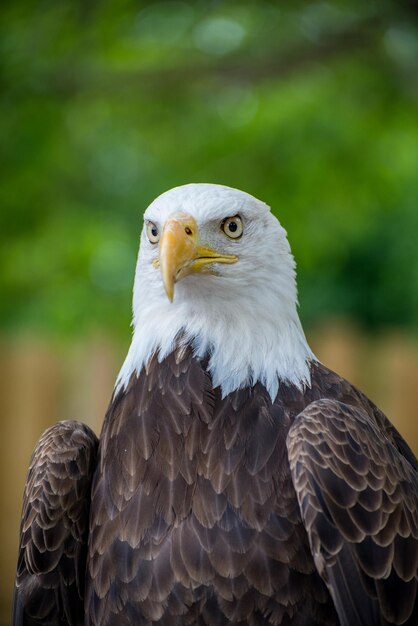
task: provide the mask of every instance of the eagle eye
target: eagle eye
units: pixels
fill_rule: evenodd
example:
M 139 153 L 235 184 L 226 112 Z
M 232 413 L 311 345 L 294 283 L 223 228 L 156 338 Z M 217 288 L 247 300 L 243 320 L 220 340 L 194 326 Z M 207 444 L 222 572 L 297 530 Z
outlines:
M 146 232 L 148 240 L 153 244 L 158 243 L 158 242 L 160 238 L 160 233 L 157 225 L 153 222 L 149 221 L 146 226 Z
M 224 220 L 221 225 L 222 230 L 229 238 L 233 239 L 237 239 L 241 237 L 243 232 L 243 223 L 241 218 L 237 215 L 229 217 Z

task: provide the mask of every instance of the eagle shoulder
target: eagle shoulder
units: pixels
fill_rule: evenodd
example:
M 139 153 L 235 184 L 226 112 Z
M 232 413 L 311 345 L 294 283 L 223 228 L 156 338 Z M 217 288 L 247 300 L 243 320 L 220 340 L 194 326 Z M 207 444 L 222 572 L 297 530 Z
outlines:
M 47 429 L 40 439 L 32 454 L 24 493 L 17 570 L 15 582 L 12 625 L 19 626 L 35 624 L 77 626 L 84 621 L 83 601 L 91 480 L 96 458 L 98 439 L 90 428 L 78 421 L 62 421 Z
M 296 417 L 287 437 L 287 445 L 292 478 L 316 567 L 329 589 L 342 625 L 404 624 L 411 625 L 418 623 L 418 476 L 412 453 L 397 432 L 377 409 L 370 403 L 358 393 L 353 391 L 353 405 L 329 397 L 313 401 Z

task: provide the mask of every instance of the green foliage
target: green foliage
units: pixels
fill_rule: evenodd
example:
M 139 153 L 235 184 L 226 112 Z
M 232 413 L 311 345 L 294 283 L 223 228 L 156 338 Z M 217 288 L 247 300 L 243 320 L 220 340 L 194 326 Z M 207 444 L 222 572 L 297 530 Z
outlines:
M 417 90 L 413 80 L 418 48 L 413 9 L 402 3 L 318 2 L 136 2 L 132 0 L 101 2 L 27 2 L 3 3 L 1 13 L 2 97 L 0 103 L 1 157 L 0 201 L 1 323 L 10 330 L 28 328 L 70 336 L 97 327 L 128 335 L 131 292 L 142 212 L 153 197 L 170 187 L 188 182 L 219 182 L 244 189 L 269 203 L 288 231 L 298 265 L 302 319 L 309 324 L 330 313 L 349 315 L 372 328 L 395 323 L 417 328 L 418 288 L 418 232 L 416 150 L 418 135 L 416 120 Z

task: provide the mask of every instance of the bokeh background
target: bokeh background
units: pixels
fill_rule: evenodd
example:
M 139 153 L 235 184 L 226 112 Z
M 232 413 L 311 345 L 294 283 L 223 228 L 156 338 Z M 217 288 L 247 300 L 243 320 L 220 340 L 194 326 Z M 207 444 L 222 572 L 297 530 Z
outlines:
M 418 66 L 417 3 L 362 0 L 303 2 L 289 0 L 145 2 L 129 0 L 3 1 L 0 10 L 0 138 L 0 244 L 0 380 L 1 402 L 0 445 L 0 624 L 8 625 L 22 493 L 30 451 L 43 429 L 59 419 L 74 417 L 87 421 L 98 433 L 113 383 L 130 341 L 131 290 L 143 210 L 154 197 L 170 187 L 189 182 L 218 182 L 243 189 L 269 203 L 287 230 L 298 265 L 301 318 L 318 357 L 357 384 L 386 411 L 417 452 L 418 448 L 418 196 L 417 139 Z

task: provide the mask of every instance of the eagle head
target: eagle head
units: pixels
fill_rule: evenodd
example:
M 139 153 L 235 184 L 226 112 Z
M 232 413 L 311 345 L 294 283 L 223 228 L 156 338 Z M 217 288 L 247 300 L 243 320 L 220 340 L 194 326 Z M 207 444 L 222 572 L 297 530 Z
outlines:
M 139 371 L 156 352 L 161 360 L 180 343 L 190 344 L 197 358 L 207 357 L 214 386 L 220 386 L 224 395 L 240 387 L 260 381 L 266 386 L 272 398 L 277 392 L 280 380 L 289 380 L 299 385 L 310 381 L 307 361 L 313 357 L 303 333 L 297 312 L 297 293 L 295 275 L 295 264 L 284 229 L 265 203 L 240 190 L 213 184 L 189 184 L 166 191 L 153 201 L 145 212 L 134 285 L 133 312 L 134 335 L 130 352 L 118 380 L 118 385 L 125 384 L 133 370 Z

